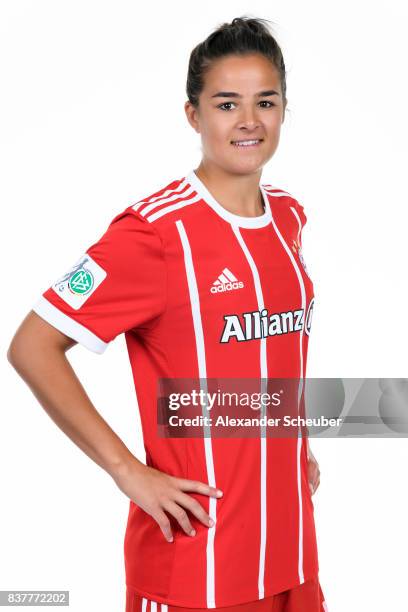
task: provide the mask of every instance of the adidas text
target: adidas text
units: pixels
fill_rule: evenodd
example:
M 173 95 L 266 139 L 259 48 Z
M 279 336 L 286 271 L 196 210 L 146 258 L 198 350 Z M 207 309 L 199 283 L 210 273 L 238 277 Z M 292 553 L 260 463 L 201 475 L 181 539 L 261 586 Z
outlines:
M 218 285 L 213 285 L 210 290 L 212 293 L 216 293 L 234 290 L 235 289 L 239 289 L 244 287 L 244 283 L 241 281 L 236 281 L 234 282 L 230 282 Z

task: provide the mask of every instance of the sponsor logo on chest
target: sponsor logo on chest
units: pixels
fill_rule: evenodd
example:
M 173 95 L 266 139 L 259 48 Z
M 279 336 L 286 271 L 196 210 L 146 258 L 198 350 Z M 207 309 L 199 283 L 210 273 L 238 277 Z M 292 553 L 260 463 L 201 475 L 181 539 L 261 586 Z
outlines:
M 314 297 L 311 301 L 307 310 L 306 317 L 303 309 L 299 309 L 276 313 L 269 314 L 266 308 L 259 311 L 246 312 L 241 314 L 234 314 L 224 315 L 224 326 L 220 340 L 221 343 L 226 343 L 233 339 L 239 342 L 296 332 L 301 332 L 303 329 L 308 336 L 310 334 L 312 317 L 314 302 Z

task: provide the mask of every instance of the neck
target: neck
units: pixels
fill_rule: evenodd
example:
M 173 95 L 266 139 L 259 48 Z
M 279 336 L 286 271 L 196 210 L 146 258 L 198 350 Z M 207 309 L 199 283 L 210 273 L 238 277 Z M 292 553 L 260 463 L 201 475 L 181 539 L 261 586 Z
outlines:
M 202 160 L 198 168 L 194 170 L 199 179 L 202 181 L 213 196 L 225 209 L 232 213 L 245 217 L 257 217 L 265 213 L 262 194 L 259 186 L 261 175 L 261 171 L 243 175 L 229 173 L 206 161 Z

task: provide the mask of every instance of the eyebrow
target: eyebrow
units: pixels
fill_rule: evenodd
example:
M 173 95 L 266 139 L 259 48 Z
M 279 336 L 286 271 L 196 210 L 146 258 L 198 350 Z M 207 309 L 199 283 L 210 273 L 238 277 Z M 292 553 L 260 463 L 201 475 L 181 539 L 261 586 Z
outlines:
M 242 95 L 235 92 L 221 91 L 211 96 L 212 98 L 219 97 L 225 97 L 242 98 Z M 275 95 L 279 96 L 280 94 L 276 91 L 272 89 L 273 90 L 268 90 L 259 92 L 255 95 L 259 97 L 263 97 Z

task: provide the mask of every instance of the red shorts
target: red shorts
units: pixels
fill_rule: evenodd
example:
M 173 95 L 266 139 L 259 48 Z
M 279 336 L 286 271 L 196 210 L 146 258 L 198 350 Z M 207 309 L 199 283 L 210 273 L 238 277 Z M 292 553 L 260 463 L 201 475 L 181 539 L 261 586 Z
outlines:
M 209 610 L 220 610 L 223 612 L 328 612 L 328 607 L 324 600 L 324 596 L 318 578 L 306 581 L 298 586 L 263 599 L 241 604 L 219 608 L 192 608 L 182 607 L 164 604 L 143 597 L 132 591 L 128 588 L 126 592 L 126 612 L 203 612 Z

